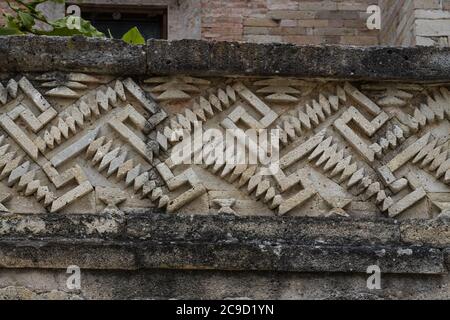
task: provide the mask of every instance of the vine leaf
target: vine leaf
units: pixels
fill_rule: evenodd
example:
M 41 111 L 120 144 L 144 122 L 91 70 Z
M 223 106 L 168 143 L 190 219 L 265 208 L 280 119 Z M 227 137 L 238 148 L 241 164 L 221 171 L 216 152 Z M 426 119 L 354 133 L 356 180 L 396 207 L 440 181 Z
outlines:
M 140 32 L 137 27 L 133 27 L 133 28 L 123 35 L 122 40 L 126 42 L 127 43 L 136 45 L 145 44 L 145 40 L 141 33 Z
M 52 36 L 62 36 L 83 35 L 89 37 L 106 37 L 103 33 L 97 30 L 90 22 L 79 17 L 68 16 L 49 23 L 53 27 L 53 31 L 36 31 L 37 34 Z M 73 23 L 75 18 L 77 23 Z
M 11 15 L 4 13 L 5 20 L 5 24 L 0 27 L 0 36 L 18 35 L 29 34 L 52 36 L 69 36 L 80 35 L 88 37 L 106 37 L 103 33 L 98 30 L 88 21 L 76 16 L 69 16 L 53 21 L 48 21 L 46 17 L 37 8 L 38 5 L 48 1 L 49 0 L 33 0 L 29 1 L 23 0 L 4 0 L 10 8 L 15 14 Z M 122 40 L 133 45 L 145 44 L 145 40 L 137 27 L 134 27 L 123 35 Z M 51 31 L 39 29 L 35 27 L 37 21 L 50 27 Z M 65 0 L 50 0 L 57 3 L 65 3 Z M 18 6 L 11 5 L 13 3 Z M 112 37 L 110 32 L 109 36 Z

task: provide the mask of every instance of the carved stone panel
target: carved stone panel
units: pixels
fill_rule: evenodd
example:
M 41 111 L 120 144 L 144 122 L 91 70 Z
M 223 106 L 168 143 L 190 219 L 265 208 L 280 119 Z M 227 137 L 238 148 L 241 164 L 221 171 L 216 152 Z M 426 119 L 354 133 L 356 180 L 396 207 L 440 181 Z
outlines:
M 355 217 L 427 218 L 450 214 L 450 88 L 449 84 L 423 85 L 411 83 L 361 83 L 285 78 L 217 78 L 201 79 L 187 75 L 133 79 L 88 74 L 56 73 L 27 74 L 10 77 L 3 76 L 0 86 L 0 211 L 20 213 L 68 212 L 73 213 L 138 210 L 204 214 L 327 216 L 336 215 Z M 266 163 L 260 158 L 262 149 L 270 159 Z M 270 151 L 260 145 L 265 140 L 270 140 Z

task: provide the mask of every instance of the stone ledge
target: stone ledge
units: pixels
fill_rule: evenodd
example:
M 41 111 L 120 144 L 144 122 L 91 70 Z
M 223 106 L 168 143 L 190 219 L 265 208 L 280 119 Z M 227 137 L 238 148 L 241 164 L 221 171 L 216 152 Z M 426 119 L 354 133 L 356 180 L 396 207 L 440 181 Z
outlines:
M 450 48 L 415 47 L 411 48 L 336 46 L 299 46 L 288 44 L 263 44 L 228 42 L 210 42 L 195 40 L 168 41 L 160 40 L 150 40 L 146 46 L 131 46 L 119 40 L 86 38 L 78 36 L 72 37 L 46 37 L 17 36 L 13 37 L 0 37 L 0 72 L 47 72 L 51 71 L 84 72 L 121 75 L 186 74 L 201 76 L 290 76 L 297 77 L 366 80 L 395 80 L 424 82 L 447 81 L 450 73 Z
M 73 263 L 87 269 L 121 269 L 128 270 L 154 268 L 236 270 L 266 270 L 300 272 L 365 272 L 368 265 L 377 264 L 387 273 L 411 273 L 440 274 L 446 272 L 445 263 L 449 261 L 448 252 L 444 246 L 425 245 L 420 237 L 405 242 L 400 236 L 401 225 L 419 227 L 426 222 L 413 220 L 400 223 L 384 219 L 376 220 L 332 218 L 278 217 L 239 217 L 223 215 L 213 216 L 196 215 L 192 216 L 153 213 L 129 214 L 124 216 L 94 215 L 19 215 L 3 216 L 0 220 L 0 268 L 65 268 Z
M 59 293 L 64 290 L 74 298 L 79 297 L 86 299 L 130 299 L 134 300 L 163 299 L 181 300 L 190 299 L 223 299 L 227 300 L 270 299 L 328 300 L 333 299 L 386 299 L 390 300 L 407 299 L 450 299 L 450 291 L 448 287 L 449 275 L 382 274 L 381 290 L 371 290 L 366 286 L 368 273 L 307 273 L 260 271 L 231 271 L 166 269 L 118 270 L 82 270 L 82 289 L 74 291 L 66 288 L 67 274 L 65 269 L 3 269 L 0 279 L 0 298 L 24 299 L 31 294 L 35 299 L 35 294 Z
M 45 214 L 41 215 L 13 215 L 0 217 L 0 236 L 4 239 L 93 239 L 110 240 L 108 239 L 169 242 L 178 241 L 213 243 L 222 241 L 273 243 L 277 244 L 346 245 L 359 245 L 396 244 L 400 242 L 400 231 L 399 224 L 392 220 L 384 219 L 373 220 L 361 219 L 332 218 L 284 217 L 251 216 L 241 217 L 225 215 L 184 215 L 157 213 L 145 213 L 141 214 L 129 214 L 124 217 L 113 217 L 107 214 L 99 215 L 82 214 L 64 215 Z
M 102 74 L 135 75 L 146 74 L 146 55 L 144 46 L 131 46 L 119 40 L 87 38 L 79 36 L 67 37 L 23 36 L 15 36 L 11 37 L 0 37 L 0 72 L 45 72 L 56 71 L 79 72 L 90 72 Z
M 272 243 L 324 245 L 354 244 L 375 244 L 396 243 L 400 241 L 399 226 L 393 220 L 366 220 L 339 218 L 278 217 L 256 216 L 239 217 L 226 215 L 208 216 L 196 215 L 192 216 L 164 214 L 156 215 L 132 215 L 127 219 L 126 228 L 126 238 L 137 238 L 143 240 L 164 241 L 169 238 L 173 241 L 204 241 L 208 242 L 229 241 L 249 242 L 250 241 Z
M 420 245 L 428 245 L 436 247 L 450 247 L 450 220 L 444 219 L 439 219 L 435 220 L 412 220 L 401 222 L 400 229 L 402 242 Z
M 391 47 L 365 47 L 329 45 L 321 46 L 298 46 L 290 44 L 263 44 L 228 42 L 207 42 L 196 40 L 183 40 L 170 42 L 154 40 L 149 40 L 147 44 L 148 56 L 148 72 L 158 74 L 170 74 L 185 73 L 195 75 L 203 75 L 219 76 L 228 75 L 283 76 L 364 80 L 388 80 L 447 81 L 450 73 L 450 48 L 412 47 L 407 48 Z
M 271 245 L 259 243 L 207 243 L 169 242 L 124 242 L 104 241 L 100 242 L 74 241 L 45 242 L 41 241 L 0 241 L 0 268 L 40 268 L 45 269 L 66 268 L 70 265 L 76 265 L 84 269 L 120 270 L 157 269 L 221 270 L 283 271 L 292 272 L 340 272 L 365 273 L 369 265 L 378 265 L 384 273 L 395 274 L 441 274 L 446 273 L 443 253 L 440 249 L 412 247 L 366 246 L 355 247 L 351 246 L 312 246 L 290 245 Z

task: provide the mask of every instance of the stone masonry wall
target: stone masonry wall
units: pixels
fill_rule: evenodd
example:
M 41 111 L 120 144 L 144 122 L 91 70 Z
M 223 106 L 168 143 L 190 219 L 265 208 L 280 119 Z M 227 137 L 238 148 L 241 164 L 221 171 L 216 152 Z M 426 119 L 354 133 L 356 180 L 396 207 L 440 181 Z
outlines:
M 382 11 L 382 21 L 380 33 L 380 44 L 385 44 L 401 46 L 414 46 L 416 42 L 414 34 L 414 25 L 415 21 L 414 14 L 414 1 L 406 0 L 385 0 L 380 2 Z
M 77 4 L 154 6 L 168 8 L 168 40 L 195 39 L 256 42 L 261 43 L 331 44 L 372 45 L 380 44 L 405 46 L 428 45 L 448 46 L 450 29 L 450 6 L 448 0 L 363 0 L 353 1 L 331 0 L 309 1 L 287 0 L 236 0 L 230 1 L 214 0 L 210 1 L 142 0 L 119 1 L 111 0 L 73 0 L 66 3 Z M 367 15 L 366 10 L 372 4 L 380 4 L 382 15 L 381 30 L 369 30 L 366 26 Z M 51 18 L 56 18 L 62 15 L 63 11 L 60 6 L 47 6 L 41 8 Z M 1 2 L 0 10 L 7 10 L 6 2 Z
M 337 44 L 374 45 L 378 44 L 378 31 L 366 29 L 366 9 L 371 4 L 377 4 L 378 0 L 343 1 L 339 0 L 315 1 L 281 0 L 236 0 L 230 1 L 218 0 L 186 1 L 164 0 L 134 0 L 126 1 L 104 0 L 73 0 L 66 3 L 110 5 L 168 6 L 168 40 L 185 39 L 226 40 L 231 41 L 266 42 L 274 42 L 304 44 Z M 0 9 L 4 10 L 6 4 L 2 3 Z
M 72 4 L 119 5 L 156 6 L 164 6 L 168 8 L 168 40 L 187 39 L 195 39 L 256 42 L 263 43 L 326 44 L 374 45 L 378 44 L 407 46 L 426 45 L 448 46 L 450 33 L 450 5 L 448 0 L 360 0 L 356 1 L 326 0 L 314 1 L 280 0 L 276 1 L 264 0 L 203 1 L 147 0 L 132 0 L 124 2 L 112 0 L 75 0 L 66 2 Z M 366 27 L 367 7 L 373 4 L 380 4 L 382 15 L 381 30 L 370 30 Z M 53 7 L 48 5 L 41 8 L 51 18 L 56 18 L 62 15 L 63 10 L 58 6 Z M 8 11 L 6 3 L 1 2 L 0 11 Z
M 366 10 L 369 5 L 378 3 L 378 1 L 369 0 L 357 1 L 302 1 L 292 0 L 272 1 L 264 0 L 248 1 L 244 0 L 228 1 L 215 0 L 202 2 L 202 38 L 210 40 L 233 40 L 255 42 L 280 42 L 300 44 L 325 44 L 330 43 L 339 44 L 372 45 L 378 44 L 378 31 L 368 30 L 366 26 Z
M 381 1 L 383 16 L 382 28 L 380 34 L 380 44 L 386 44 L 406 46 L 422 45 L 425 46 L 449 46 L 450 22 L 450 2 L 447 0 L 418 0 L 414 1 L 390 0 Z
M 306 46 L 187 40 L 173 42 L 152 40 L 142 46 L 130 46 L 119 40 L 20 36 L 0 38 L 0 298 L 312 298 L 339 297 L 368 298 L 448 297 L 450 186 L 450 48 L 418 48 Z M 82 289 L 73 291 L 61 284 L 62 274 L 69 265 L 80 266 L 85 281 Z M 363 280 L 368 266 L 378 265 L 385 280 L 382 291 L 371 292 Z M 271 149 L 264 148 L 265 133 L 271 136 Z M 179 283 L 194 284 L 186 291 L 179 287 Z M 215 286 L 208 285 L 211 276 L 218 280 Z M 264 291 L 259 288 L 269 282 L 273 283 Z M 257 152 L 261 158 L 250 159 Z M 274 166 L 267 166 L 266 156 Z M 309 286 L 315 278 L 319 284 Z
M 415 10 L 414 14 L 415 18 L 415 26 L 416 44 L 421 45 L 427 45 L 450 46 L 450 0 L 442 0 L 438 1 L 415 1 Z

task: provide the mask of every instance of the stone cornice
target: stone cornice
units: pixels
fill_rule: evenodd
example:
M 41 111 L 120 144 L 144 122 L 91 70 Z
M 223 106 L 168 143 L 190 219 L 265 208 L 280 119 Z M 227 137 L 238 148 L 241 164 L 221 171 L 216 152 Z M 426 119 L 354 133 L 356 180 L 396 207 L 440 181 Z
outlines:
M 263 270 L 301 272 L 351 272 L 364 273 L 369 265 L 378 264 L 384 273 L 405 274 L 439 274 L 446 273 L 447 246 L 445 242 L 448 225 L 444 220 L 425 221 L 417 220 L 402 222 L 382 220 L 331 218 L 263 217 L 237 217 L 225 215 L 213 216 L 189 216 L 151 213 L 142 213 L 123 216 L 97 215 L 16 215 L 4 216 L 0 221 L 0 268 L 64 268 L 69 264 L 76 264 L 82 268 L 131 270 L 152 268 L 230 270 Z
M 361 80 L 394 80 L 426 82 L 448 81 L 450 72 L 450 48 L 415 47 L 411 48 L 338 46 L 297 46 L 289 44 L 262 44 L 227 42 L 211 42 L 192 40 L 169 41 L 151 40 L 144 46 L 130 46 L 119 40 L 85 38 L 80 36 L 63 38 L 59 37 L 41 37 L 18 36 L 14 37 L 0 37 L 0 72 L 36 72 L 59 71 L 82 72 L 123 75 L 180 74 L 180 73 L 201 76 L 292 76 L 302 78 L 325 78 Z

